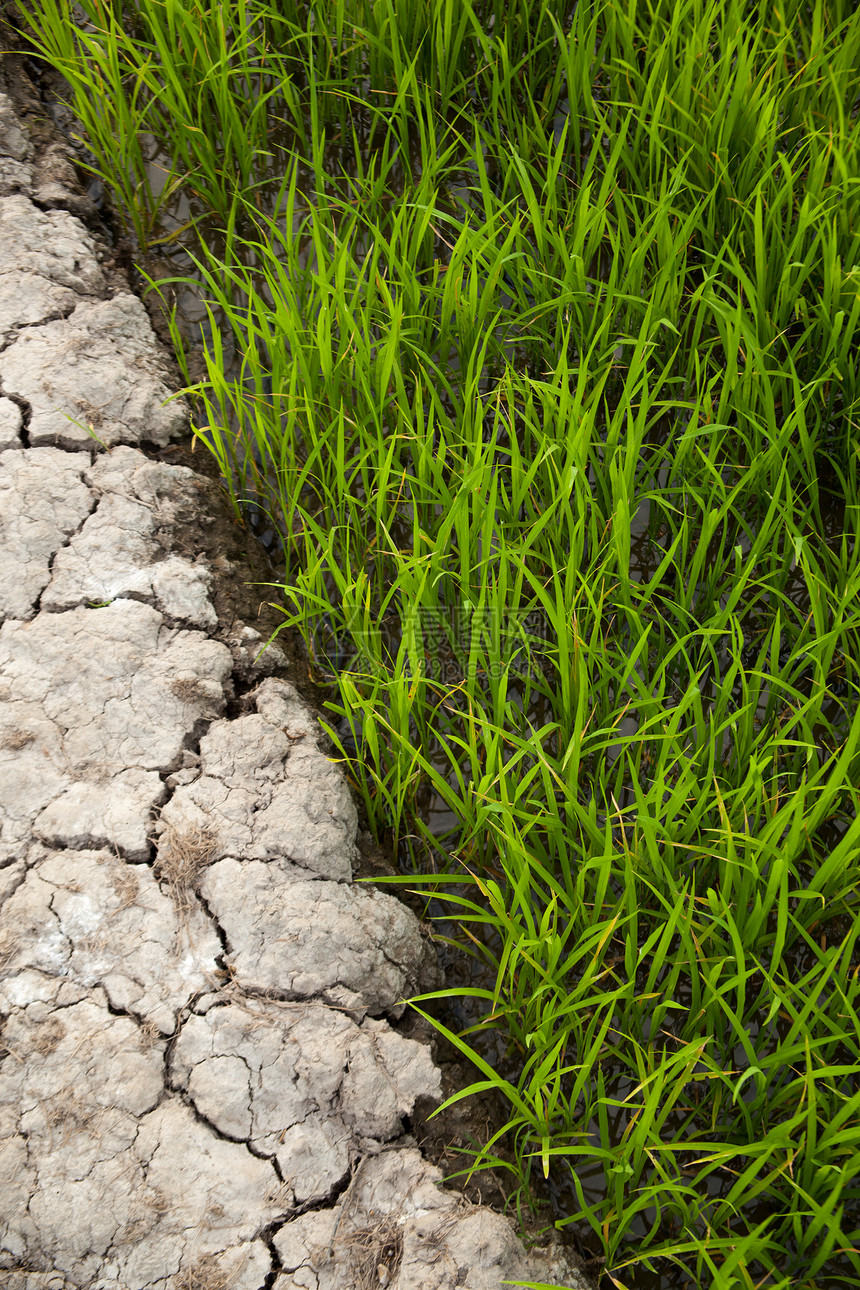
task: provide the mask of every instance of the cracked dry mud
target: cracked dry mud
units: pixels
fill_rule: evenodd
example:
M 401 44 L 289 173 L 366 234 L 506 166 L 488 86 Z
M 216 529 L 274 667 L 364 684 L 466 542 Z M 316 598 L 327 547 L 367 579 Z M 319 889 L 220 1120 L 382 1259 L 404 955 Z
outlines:
M 198 476 L 143 454 L 187 433 L 185 407 L 171 397 L 165 362 L 142 305 L 106 267 L 107 253 L 74 213 L 86 207 L 57 144 L 47 165 L 6 93 L 0 93 L 0 848 L 0 1283 L 11 1290 L 338 1290 L 389 1285 L 396 1290 L 495 1290 L 508 1277 L 584 1285 L 556 1250 L 526 1254 L 506 1219 L 439 1186 L 441 1173 L 421 1158 L 406 1130 L 416 1099 L 441 1096 L 440 1076 L 427 1047 L 391 1028 L 409 995 L 439 984 L 433 946 L 407 908 L 386 894 L 352 883 L 357 814 L 339 768 L 328 758 L 320 726 L 287 678 L 280 650 L 256 659 L 258 633 L 216 614 L 217 570 L 176 536 L 206 504 Z

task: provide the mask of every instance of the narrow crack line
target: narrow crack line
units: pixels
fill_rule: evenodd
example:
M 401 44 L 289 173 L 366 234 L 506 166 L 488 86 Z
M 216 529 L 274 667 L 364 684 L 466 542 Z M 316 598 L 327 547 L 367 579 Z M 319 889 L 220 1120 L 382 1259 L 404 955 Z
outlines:
M 163 1054 L 163 1081 L 165 1092 L 172 1092 L 174 1087 L 170 1072 L 170 1066 L 174 1050 L 190 1017 L 195 1014 L 193 1009 L 201 999 L 211 997 L 211 993 L 204 989 L 197 992 L 176 1014 L 174 1032 L 167 1037 Z
M 263 1283 L 263 1290 L 272 1290 L 283 1268 L 283 1264 L 274 1242 L 274 1238 L 288 1220 L 286 1219 L 268 1225 L 260 1234 L 259 1238 L 267 1248 L 272 1262 L 272 1266 Z
M 97 981 L 95 985 L 87 988 L 100 990 L 104 997 L 106 1010 L 110 1015 L 127 1019 L 134 1023 L 150 1047 L 154 1047 L 158 1043 L 166 1043 L 172 1037 L 165 1034 L 147 1018 L 128 1008 L 114 1002 L 104 984 Z M 137 984 L 142 984 L 134 978 L 129 978 Z
M 101 499 L 91 488 L 92 504 L 89 511 L 81 520 L 75 529 L 67 535 L 64 538 L 51 554 L 48 561 L 48 577 L 45 585 L 34 603 L 35 614 L 43 613 L 41 605 L 42 598 L 51 585 L 56 558 L 62 550 L 69 548 L 73 540 L 80 535 L 90 518 L 97 512 Z M 58 613 L 70 612 L 74 609 L 82 606 L 77 605 L 58 610 L 49 610 L 45 612 Z
M 57 924 L 57 928 L 63 939 L 68 947 L 68 952 L 70 956 L 73 949 L 73 942 L 64 929 L 61 916 L 54 903 L 59 893 L 59 888 L 54 884 L 49 883 L 41 875 L 37 875 L 46 886 L 51 886 L 51 893 L 47 902 L 47 909 L 55 919 Z M 53 977 L 58 977 L 65 974 L 58 972 L 56 973 L 50 972 L 47 974 Z
M 72 193 L 65 197 L 58 197 L 50 200 L 38 197 L 32 192 L 20 192 L 42 213 L 48 215 L 54 211 L 62 211 L 77 219 L 95 241 L 104 242 L 100 231 L 91 226 L 89 213 L 85 210 L 85 203 L 90 200 L 84 195 L 77 197 Z M 106 291 L 89 293 L 83 299 L 101 300 L 107 298 Z M 73 166 L 80 163 L 69 155 L 68 159 Z
M 308 1214 L 335 1209 L 352 1187 L 365 1160 L 373 1157 L 376 1153 L 350 1153 L 350 1164 L 342 1178 L 333 1184 L 325 1195 L 311 1198 L 307 1201 L 297 1204 L 286 1218 L 270 1225 L 273 1236 L 287 1224 Z
M 12 860 L 6 865 L 0 867 L 0 876 L 2 876 L 5 870 L 13 868 L 19 862 L 24 866 L 13 886 L 6 892 L 0 905 L 0 909 L 20 888 L 26 880 L 32 866 L 27 863 L 26 859 L 21 857 L 17 860 Z
M 75 302 L 65 309 L 56 309 L 47 314 L 43 318 L 31 323 L 15 323 L 8 327 L 6 339 L 0 343 L 0 355 L 10 348 L 23 336 L 29 332 L 44 326 L 57 322 L 67 321 L 81 303 L 97 302 L 101 297 L 91 294 L 82 295 L 73 288 L 65 288 L 74 292 L 76 296 Z M 42 275 L 37 275 L 52 285 L 61 285 Z
M 50 1001 L 48 1005 L 50 1015 L 76 1007 L 94 992 L 98 991 L 100 998 L 104 995 L 103 987 L 97 985 L 88 987 L 84 986 L 80 987 L 87 993 L 79 998 L 74 998 L 66 1002 L 61 1002 L 55 999 Z M 64 973 L 53 973 L 43 967 L 34 967 L 29 969 L 49 981 L 68 982 L 69 978 Z M 21 1016 L 26 1015 L 28 1007 L 33 1005 L 31 1004 L 16 1007 L 10 1010 L 9 1017 L 16 1013 Z M 105 998 L 105 1005 L 107 1008 L 107 1002 Z M 136 1020 L 132 1016 L 130 1020 Z
M 56 853 L 69 852 L 96 852 L 109 851 L 118 859 L 129 865 L 147 865 L 151 862 L 130 853 L 127 848 L 106 834 L 102 837 L 92 834 L 84 838 L 75 837 L 71 838 L 53 837 L 42 834 L 39 839 L 48 850 Z M 62 797 L 75 781 L 71 781 L 57 797 Z M 55 798 L 48 805 L 59 799 Z M 123 773 L 119 770 L 116 774 Z
M 202 910 L 211 923 L 214 929 L 222 948 L 221 953 L 216 958 L 215 962 L 228 980 L 239 988 L 231 970 L 226 963 L 226 956 L 232 953 L 230 943 L 225 930 L 205 898 L 201 893 L 198 885 L 193 886 L 193 892 Z
M 19 395 L 12 393 L 8 393 L 0 381 L 0 396 L 8 400 L 17 406 L 21 415 L 21 423 L 17 432 L 19 441 L 24 449 L 30 448 L 29 435 L 29 427 L 32 417 L 32 407 L 29 401 Z
M 250 1155 L 264 1162 L 270 1166 L 277 1182 L 282 1184 L 282 1180 L 276 1167 L 274 1156 L 266 1153 L 255 1147 L 249 1137 L 232 1135 L 219 1128 L 211 1119 L 201 1112 L 191 1096 L 184 1090 L 171 1087 L 167 1090 L 170 1095 L 189 1109 L 197 1122 L 209 1129 L 215 1137 L 225 1142 L 244 1147 Z

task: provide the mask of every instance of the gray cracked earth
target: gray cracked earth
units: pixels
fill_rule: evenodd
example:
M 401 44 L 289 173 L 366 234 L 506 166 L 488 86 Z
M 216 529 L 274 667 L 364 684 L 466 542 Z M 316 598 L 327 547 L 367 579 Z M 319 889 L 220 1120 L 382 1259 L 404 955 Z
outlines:
M 192 471 L 149 459 L 138 445 L 163 445 L 187 432 L 185 407 L 171 396 L 164 360 L 141 302 L 103 271 L 104 252 L 74 213 L 81 202 L 36 155 L 8 96 L 0 94 L 0 1016 L 0 1275 L 8 1290 L 345 1290 L 388 1286 L 398 1290 L 495 1290 L 508 1278 L 585 1286 L 556 1250 L 526 1254 L 506 1219 L 439 1186 L 441 1175 L 414 1147 L 403 1126 L 418 1097 L 440 1098 L 440 1076 L 426 1047 L 391 1028 L 407 996 L 438 985 L 434 951 L 411 912 L 388 894 L 352 884 L 357 815 L 340 770 L 326 755 L 320 726 L 285 676 L 283 656 L 273 648 L 254 664 L 260 638 L 251 628 L 222 630 L 211 598 L 214 570 L 170 549 L 170 532 L 201 504 Z M 236 678 L 254 675 L 241 715 L 225 716 Z

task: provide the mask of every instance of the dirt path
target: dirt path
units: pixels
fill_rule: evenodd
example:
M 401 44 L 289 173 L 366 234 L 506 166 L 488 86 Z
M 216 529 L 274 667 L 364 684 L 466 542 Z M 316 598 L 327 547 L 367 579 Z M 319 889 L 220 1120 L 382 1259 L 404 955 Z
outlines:
M 403 1128 L 417 1097 L 439 1097 L 440 1079 L 427 1047 L 392 1030 L 404 997 L 437 983 L 434 951 L 409 909 L 384 893 L 352 885 L 357 816 L 341 772 L 326 756 L 321 732 L 274 649 L 255 662 L 261 639 L 230 610 L 210 540 L 212 485 L 186 468 L 154 459 L 152 452 L 187 434 L 186 410 L 170 397 L 168 370 L 145 311 L 80 218 L 87 207 L 61 148 L 34 144 L 36 119 L 19 118 L 6 94 L 0 97 L 0 1032 L 0 1280 L 7 1290 L 214 1290 L 499 1287 L 505 1277 L 581 1284 L 554 1254 L 526 1256 L 507 1220 L 444 1189 Z

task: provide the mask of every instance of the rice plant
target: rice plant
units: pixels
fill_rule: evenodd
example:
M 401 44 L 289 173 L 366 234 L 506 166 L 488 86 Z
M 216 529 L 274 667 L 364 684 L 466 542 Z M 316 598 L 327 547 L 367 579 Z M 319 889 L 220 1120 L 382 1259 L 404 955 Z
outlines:
M 503 1170 L 520 1207 L 546 1199 L 601 1286 L 860 1287 L 860 956 L 858 422 L 860 17 L 846 0 L 613 0 L 303 0 L 136 0 L 121 11 L 98 0 L 21 0 L 34 50 L 64 73 L 92 158 L 140 251 L 174 240 L 186 258 L 152 284 L 169 310 L 179 290 L 195 289 L 207 309 L 202 329 L 172 321 L 180 361 L 202 349 L 205 377 L 192 385 L 198 440 L 215 454 L 239 517 L 260 508 L 274 519 L 283 550 L 284 583 L 271 591 L 328 694 L 329 726 L 373 830 L 400 854 L 403 884 L 432 898 L 441 937 L 463 946 L 481 965 L 464 1031 L 440 1021 L 439 995 L 415 1001 L 483 1076 L 457 1097 L 497 1088 L 510 1117 L 463 1168 Z

